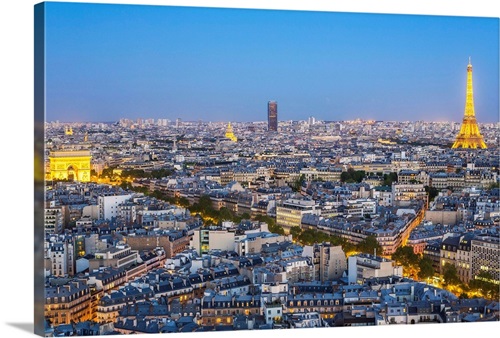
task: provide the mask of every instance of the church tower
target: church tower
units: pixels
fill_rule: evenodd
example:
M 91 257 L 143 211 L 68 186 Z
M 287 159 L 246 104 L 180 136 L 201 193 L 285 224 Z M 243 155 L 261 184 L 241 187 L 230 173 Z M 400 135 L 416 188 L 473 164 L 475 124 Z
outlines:
M 475 149 L 477 148 L 486 149 L 487 147 L 480 132 L 475 115 L 473 96 L 472 73 L 472 65 L 469 57 L 469 63 L 467 67 L 467 76 L 466 99 L 464 116 L 460 131 L 456 138 L 456 140 L 452 146 L 453 149 L 458 148 L 471 148 Z

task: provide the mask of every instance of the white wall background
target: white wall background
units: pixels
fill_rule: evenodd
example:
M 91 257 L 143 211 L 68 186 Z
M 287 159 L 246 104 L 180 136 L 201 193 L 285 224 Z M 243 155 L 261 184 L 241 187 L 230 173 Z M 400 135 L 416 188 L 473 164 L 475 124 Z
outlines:
M 6 159 L 16 159 L 22 163 L 17 170 L 19 181 L 6 177 L 8 168 L 1 166 L 3 182 L 4 199 L 8 199 L 10 204 L 15 206 L 17 213 L 9 213 L 3 223 L 3 232 L 0 238 L 0 250 L 4 255 L 8 252 L 16 252 L 16 260 L 11 260 L 11 255 L 2 256 L 2 275 L 0 288 L 2 295 L 2 308 L 0 320 L 0 333 L 2 337 L 33 337 L 33 212 L 27 212 L 33 208 L 33 19 L 33 5 L 41 1 L 25 0 L 2 0 L 0 4 L 0 40 L 2 44 L 0 55 L 0 79 L 1 83 L 0 100 L 2 119 L 0 124 L 2 141 L 2 163 L 7 163 Z M 304 1 L 292 0 L 148 0 L 121 0 L 94 0 L 85 2 L 134 4 L 143 3 L 151 4 L 254 8 L 316 10 L 355 12 L 425 14 L 500 17 L 497 1 L 487 0 L 376 0 L 327 0 Z M 410 328 L 418 337 L 429 333 L 435 336 L 451 336 L 459 336 L 468 330 L 476 335 L 488 332 L 499 332 L 500 322 L 495 323 L 445 325 L 415 325 Z M 378 337 L 399 335 L 408 333 L 409 326 L 393 326 L 373 328 L 335 328 L 335 334 L 354 334 Z M 331 329 L 314 329 L 314 334 L 324 336 L 331 335 Z M 215 334 L 219 338 L 232 337 L 233 332 L 222 332 Z M 287 335 L 298 337 L 302 330 L 286 331 Z M 186 334 L 182 338 L 200 338 L 202 333 Z M 241 332 L 237 335 L 252 337 L 256 332 Z M 271 338 L 272 331 L 258 333 Z M 66 2 L 78 2 L 73 0 L 66 0 Z

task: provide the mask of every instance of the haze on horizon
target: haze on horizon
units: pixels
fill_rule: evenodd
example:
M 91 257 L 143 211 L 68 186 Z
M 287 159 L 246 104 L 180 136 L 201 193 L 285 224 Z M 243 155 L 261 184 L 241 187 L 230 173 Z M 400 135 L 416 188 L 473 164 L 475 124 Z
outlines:
M 323 12 L 232 9 L 140 5 L 116 5 L 48 2 L 46 8 L 46 121 L 79 122 L 95 122 L 116 121 L 122 118 L 161 118 L 188 121 L 265 121 L 267 117 L 267 101 L 278 100 L 278 120 L 305 120 L 310 116 L 327 121 L 365 119 L 392 121 L 462 121 L 465 103 L 466 71 L 469 55 L 472 59 L 475 110 L 478 123 L 499 122 L 499 18 L 364 14 Z

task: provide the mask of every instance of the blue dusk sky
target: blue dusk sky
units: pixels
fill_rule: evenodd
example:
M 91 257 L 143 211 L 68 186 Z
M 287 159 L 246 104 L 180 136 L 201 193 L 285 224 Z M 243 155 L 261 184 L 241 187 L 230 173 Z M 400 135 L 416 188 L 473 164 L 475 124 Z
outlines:
M 311 116 L 321 120 L 336 120 L 365 119 L 411 121 L 461 121 L 464 113 L 467 63 L 472 58 L 475 110 L 478 122 L 497 122 L 499 118 L 499 19 L 488 18 L 291 11 L 101 4 L 55 3 L 48 2 L 46 9 L 46 120 L 63 122 L 116 121 L 121 118 L 155 118 L 214 121 L 262 121 L 267 119 L 267 101 L 278 101 L 278 120 L 304 120 Z

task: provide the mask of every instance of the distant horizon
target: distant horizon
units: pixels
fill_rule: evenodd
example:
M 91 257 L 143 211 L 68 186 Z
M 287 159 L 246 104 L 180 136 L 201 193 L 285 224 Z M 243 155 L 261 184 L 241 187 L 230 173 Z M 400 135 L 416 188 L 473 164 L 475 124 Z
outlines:
M 64 120 L 71 122 L 102 119 L 115 120 L 122 118 L 136 119 L 147 114 L 152 118 L 199 120 L 237 121 L 253 118 L 259 121 L 267 119 L 267 101 L 278 101 L 278 117 L 279 121 L 302 120 L 302 116 L 313 116 L 319 120 L 353 120 L 352 115 L 364 120 L 398 120 L 412 116 L 417 121 L 426 120 L 462 122 L 465 100 L 467 62 L 472 57 L 475 110 L 478 123 L 496 123 L 499 118 L 499 19 L 466 17 L 273 10 L 81 3 L 50 3 L 46 5 L 46 115 L 49 120 Z
M 441 121 L 413 120 L 383 120 L 361 119 L 339 120 L 326 120 L 316 119 L 316 122 L 330 123 L 349 122 L 355 121 L 366 122 L 370 121 L 377 122 L 411 123 L 421 122 L 426 123 L 462 123 L 462 121 Z M 74 121 L 52 120 L 46 120 L 46 123 L 74 124 L 97 123 L 115 124 L 119 122 L 123 119 L 127 119 L 137 124 L 137 119 L 147 120 L 153 118 L 149 117 L 138 117 L 136 118 L 120 118 L 116 120 L 108 121 Z M 231 119 L 232 120 L 187 120 L 181 119 L 179 123 L 230 123 L 263 123 L 268 124 L 267 120 L 244 121 Z M 305 119 L 291 120 L 278 120 L 278 123 L 283 122 L 307 122 L 309 117 Z M 500 121 L 490 122 L 483 122 L 477 121 L 478 125 L 485 124 L 498 124 Z M 170 123 L 175 123 L 176 119 L 163 118 L 154 118 L 156 124 L 159 119 L 166 119 L 170 121 Z

